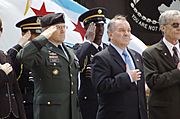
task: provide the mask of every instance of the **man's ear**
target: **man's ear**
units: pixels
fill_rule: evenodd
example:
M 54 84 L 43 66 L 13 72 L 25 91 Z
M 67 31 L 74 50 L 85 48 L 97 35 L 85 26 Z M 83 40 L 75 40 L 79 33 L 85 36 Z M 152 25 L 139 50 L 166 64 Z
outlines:
M 1 26 L 0 31 L 0 37 L 1 37 L 3 29 Z
M 166 26 L 162 25 L 160 26 L 160 30 L 162 34 L 163 35 L 165 31 L 165 27 Z
M 3 28 L 1 26 L 0 31 L 3 32 Z
M 107 32 L 109 38 L 113 37 L 112 36 L 112 32 Z
M 163 33 L 165 29 L 165 26 L 164 25 L 160 25 L 160 29 Z

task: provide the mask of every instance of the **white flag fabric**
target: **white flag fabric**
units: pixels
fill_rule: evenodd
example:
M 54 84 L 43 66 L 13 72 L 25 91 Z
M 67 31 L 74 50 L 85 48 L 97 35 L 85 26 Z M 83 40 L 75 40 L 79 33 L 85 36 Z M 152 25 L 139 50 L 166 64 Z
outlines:
M 19 1 L 13 0 L 0 0 L 0 18 L 2 19 L 3 23 L 3 31 L 2 35 L 0 39 L 0 49 L 6 51 L 11 47 L 18 43 L 18 41 L 21 35 L 20 33 L 20 29 L 15 27 L 15 24 L 21 20 L 28 17 L 36 15 L 44 15 L 48 13 L 56 13 L 60 12 L 65 14 L 65 18 L 66 24 L 68 27 L 65 42 L 68 45 L 72 46 L 76 43 L 81 43 L 83 42 L 83 38 L 85 34 L 85 30 L 84 30 L 82 25 L 78 20 L 79 15 L 83 13 L 88 10 L 88 9 L 72 0 L 17 0 Z M 132 34 L 132 39 L 129 45 L 129 47 L 139 52 L 140 53 L 142 53 L 146 47 L 146 46 L 143 42 L 133 35 Z M 105 30 L 103 38 L 103 42 L 108 43 L 108 39 L 106 31 L 107 23 L 105 26 Z M 109 19 L 106 20 L 109 21 Z

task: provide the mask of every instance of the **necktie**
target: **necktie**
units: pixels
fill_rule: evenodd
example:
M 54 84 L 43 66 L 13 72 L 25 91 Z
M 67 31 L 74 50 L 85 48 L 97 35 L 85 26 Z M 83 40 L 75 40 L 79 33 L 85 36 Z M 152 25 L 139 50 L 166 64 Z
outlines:
M 64 49 L 62 45 L 58 45 L 58 47 L 63 53 L 67 60 L 68 59 L 69 61 L 68 56 Z
M 124 56 L 125 62 L 129 67 L 130 71 L 131 70 L 135 69 L 134 65 L 129 56 L 126 50 L 124 50 L 122 54 Z
M 98 51 L 101 51 L 102 49 L 102 47 L 100 46 L 98 46 Z
M 173 54 L 173 59 L 176 66 L 179 62 L 178 53 L 178 52 L 176 47 L 172 47 L 174 48 L 172 49 L 174 53 Z

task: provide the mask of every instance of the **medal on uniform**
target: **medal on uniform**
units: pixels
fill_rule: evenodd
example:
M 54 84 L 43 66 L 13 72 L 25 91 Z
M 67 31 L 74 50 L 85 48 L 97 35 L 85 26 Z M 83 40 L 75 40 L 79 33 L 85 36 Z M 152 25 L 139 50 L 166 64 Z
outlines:
M 53 75 L 58 75 L 59 74 L 59 70 L 57 69 L 53 69 L 52 71 Z

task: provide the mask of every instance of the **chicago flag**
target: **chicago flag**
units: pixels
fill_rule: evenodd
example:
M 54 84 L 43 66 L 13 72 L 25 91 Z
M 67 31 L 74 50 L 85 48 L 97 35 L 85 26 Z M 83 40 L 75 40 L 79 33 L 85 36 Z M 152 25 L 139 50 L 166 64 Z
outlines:
M 79 15 L 83 13 L 88 10 L 88 9 L 72 0 L 17 0 L 19 1 L 13 0 L 0 0 L 0 18 L 2 19 L 3 23 L 3 31 L 2 35 L 0 39 L 0 49 L 6 51 L 11 47 L 18 43 L 18 40 L 21 38 L 20 29 L 15 27 L 15 24 L 21 20 L 28 17 L 33 16 L 35 15 L 40 16 L 50 13 L 58 13 L 60 12 L 65 14 L 65 18 L 66 24 L 68 27 L 66 34 L 66 37 L 65 42 L 67 45 L 72 46 L 76 43 L 82 43 L 84 40 L 85 30 L 82 25 L 78 20 Z M 139 52 L 140 54 L 146 47 L 146 46 L 143 42 L 133 35 L 132 34 L 132 39 L 129 45 L 129 47 Z M 107 24 L 105 24 L 105 30 L 103 38 L 103 42 L 104 42 L 108 43 L 108 39 L 106 31 Z M 108 17 L 106 21 L 109 21 Z

